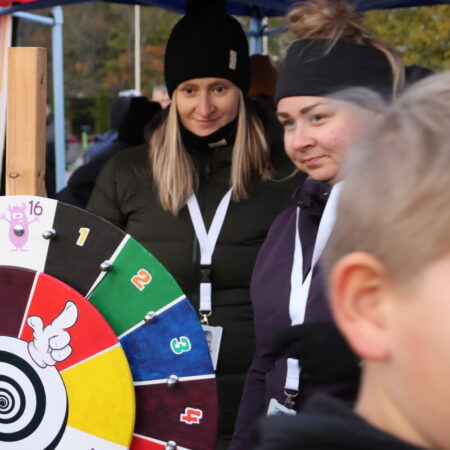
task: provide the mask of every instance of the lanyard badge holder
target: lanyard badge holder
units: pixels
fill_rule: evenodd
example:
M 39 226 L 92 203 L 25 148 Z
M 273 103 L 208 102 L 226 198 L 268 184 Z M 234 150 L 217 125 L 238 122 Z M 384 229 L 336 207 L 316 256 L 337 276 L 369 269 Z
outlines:
M 283 406 L 294 413 L 295 413 L 296 400 L 298 396 L 299 392 L 300 366 L 298 359 L 289 358 L 287 361 L 287 372 L 286 381 L 285 385 L 284 392 L 286 399 Z
M 268 407 L 267 414 L 268 416 L 281 415 L 296 415 L 295 405 L 296 399 L 299 393 L 299 380 L 300 370 L 299 361 L 295 359 L 289 358 L 287 362 L 288 367 L 287 376 L 284 392 L 286 398 L 284 404 L 280 403 L 277 399 L 271 397 Z
M 339 196 L 344 183 L 338 183 L 333 188 L 322 217 L 319 227 L 313 252 L 311 264 L 311 268 L 304 281 L 302 280 L 303 266 L 302 248 L 299 233 L 299 222 L 300 208 L 297 207 L 295 227 L 295 244 L 294 257 L 291 275 L 291 290 L 289 304 L 289 313 L 292 326 L 301 324 L 304 322 L 306 307 L 312 276 L 313 270 L 327 242 L 334 224 Z M 295 414 L 294 410 L 296 399 L 299 393 L 301 368 L 298 360 L 291 358 L 287 359 L 287 372 L 284 393 L 287 397 L 283 406 L 275 399 L 271 399 L 269 404 L 268 415 L 279 414 Z M 270 410 L 270 404 L 276 405 Z
M 212 268 L 211 264 L 201 264 L 200 267 L 201 276 L 200 283 L 200 305 L 199 312 L 201 319 L 200 321 L 202 325 L 209 325 L 208 320 L 212 313 L 212 307 L 211 294 L 212 290 L 211 281 L 211 272 Z
M 212 361 L 215 370 L 217 366 L 218 357 L 223 328 L 219 326 L 209 326 L 208 318 L 212 315 L 212 289 L 211 282 L 212 258 L 217 240 L 224 222 L 226 214 L 231 198 L 232 189 L 229 189 L 220 202 L 213 219 L 209 231 L 207 232 L 196 196 L 192 194 L 187 203 L 188 208 L 199 245 L 201 254 L 200 267 L 201 276 L 200 283 L 200 304 L 199 309 L 200 321 L 203 327 L 210 351 Z

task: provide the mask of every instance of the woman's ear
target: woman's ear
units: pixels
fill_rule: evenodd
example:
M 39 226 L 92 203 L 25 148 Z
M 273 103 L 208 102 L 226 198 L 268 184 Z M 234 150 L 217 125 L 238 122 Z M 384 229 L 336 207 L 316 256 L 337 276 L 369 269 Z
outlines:
M 354 252 L 344 256 L 334 265 L 330 278 L 330 295 L 333 314 L 337 325 L 357 355 L 363 359 L 372 360 L 378 360 L 385 359 L 388 355 L 388 348 L 386 344 L 390 300 L 389 278 L 385 266 L 377 259 L 368 253 L 360 252 Z

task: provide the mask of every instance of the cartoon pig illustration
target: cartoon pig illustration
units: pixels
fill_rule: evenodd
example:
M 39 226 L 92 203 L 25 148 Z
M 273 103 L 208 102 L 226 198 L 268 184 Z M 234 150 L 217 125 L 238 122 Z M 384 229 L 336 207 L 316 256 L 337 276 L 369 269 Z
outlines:
M 16 247 L 10 250 L 12 251 L 28 251 L 24 248 L 29 238 L 29 225 L 34 222 L 39 221 L 38 216 L 29 221 L 26 211 L 27 206 L 24 202 L 20 205 L 8 205 L 9 219 L 4 213 L 0 214 L 0 220 L 6 220 L 9 224 L 9 236 L 10 242 Z M 21 233 L 15 233 L 15 229 L 21 230 Z

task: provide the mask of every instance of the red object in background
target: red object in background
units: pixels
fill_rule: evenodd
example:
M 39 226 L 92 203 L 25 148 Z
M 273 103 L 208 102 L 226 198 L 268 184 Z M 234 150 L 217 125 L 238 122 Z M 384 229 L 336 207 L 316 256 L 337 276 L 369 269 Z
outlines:
M 21 4 L 30 3 L 38 0 L 15 0 L 14 3 L 15 4 Z M 4 1 L 0 0 L 0 6 L 12 6 L 13 1 Z

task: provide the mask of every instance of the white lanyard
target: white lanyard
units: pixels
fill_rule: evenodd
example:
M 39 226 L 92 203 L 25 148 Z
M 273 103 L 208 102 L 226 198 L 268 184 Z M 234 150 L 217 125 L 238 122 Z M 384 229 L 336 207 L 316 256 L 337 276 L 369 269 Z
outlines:
M 307 301 L 314 267 L 321 255 L 331 233 L 335 220 L 339 196 L 344 182 L 339 182 L 332 189 L 321 219 L 315 242 L 310 269 L 304 281 L 302 276 L 303 272 L 303 256 L 302 247 L 299 234 L 299 224 L 300 208 L 298 207 L 296 212 L 295 233 L 295 246 L 292 270 L 291 275 L 291 288 L 289 304 L 289 312 L 292 326 L 302 324 L 304 321 Z M 285 386 L 285 390 L 298 392 L 299 388 L 300 368 L 299 361 L 295 359 L 289 358 L 287 362 L 287 373 Z
M 200 261 L 202 273 L 202 279 L 200 285 L 200 311 L 205 319 L 210 315 L 212 310 L 211 293 L 212 289 L 209 277 L 211 269 L 212 258 L 217 240 L 224 222 L 228 207 L 231 199 L 232 189 L 229 189 L 220 202 L 217 209 L 208 232 L 207 232 L 196 196 L 193 193 L 188 200 L 187 204 L 188 208 L 200 249 L 201 257 Z

